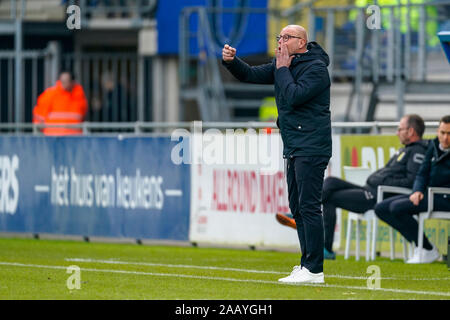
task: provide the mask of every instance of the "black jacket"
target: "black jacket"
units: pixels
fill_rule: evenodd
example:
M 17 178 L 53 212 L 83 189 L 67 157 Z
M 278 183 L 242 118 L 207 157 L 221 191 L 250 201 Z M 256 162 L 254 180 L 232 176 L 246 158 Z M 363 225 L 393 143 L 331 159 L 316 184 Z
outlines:
M 424 161 L 420 168 L 415 180 L 413 188 L 413 192 L 419 191 L 426 195 L 426 187 L 450 187 L 450 151 L 444 152 L 439 149 L 439 142 L 437 137 L 436 139 L 430 141 L 425 157 Z
M 377 186 L 382 185 L 395 186 L 399 187 L 412 188 L 418 171 L 424 161 L 428 143 L 428 140 L 421 140 L 416 142 L 409 144 L 404 147 L 399 149 L 393 157 L 388 162 L 385 167 L 381 168 L 370 175 L 366 182 L 366 189 L 370 190 L 373 195 L 377 195 Z
M 223 61 L 223 65 L 239 80 L 244 82 L 275 85 L 275 95 L 278 111 L 277 125 L 280 129 L 284 147 L 283 158 L 298 156 L 322 156 L 331 157 L 332 148 L 331 135 L 330 102 L 330 80 L 327 68 L 329 64 L 329 58 L 326 52 L 315 41 L 307 44 L 308 53 L 296 54 L 289 67 L 276 68 L 276 58 L 270 63 L 251 67 L 236 56 L 230 64 Z

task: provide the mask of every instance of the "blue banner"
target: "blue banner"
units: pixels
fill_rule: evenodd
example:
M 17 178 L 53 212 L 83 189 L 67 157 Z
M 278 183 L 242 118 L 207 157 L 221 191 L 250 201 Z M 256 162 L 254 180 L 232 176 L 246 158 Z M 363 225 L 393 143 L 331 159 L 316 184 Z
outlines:
M 441 44 L 443 48 L 449 63 L 450 63 L 450 31 L 442 31 L 438 33 L 438 36 L 441 42 Z
M 267 53 L 267 14 L 263 12 L 250 11 L 253 9 L 262 9 L 267 8 L 267 0 L 231 0 L 227 1 L 219 0 L 173 0 L 169 1 L 159 1 L 157 12 L 158 46 L 158 55 L 179 54 L 179 43 L 180 15 L 183 9 L 189 7 L 203 7 L 207 9 L 208 19 L 211 30 L 212 39 L 205 35 L 206 29 L 198 24 L 198 14 L 194 13 L 190 16 L 190 31 L 191 36 L 189 53 L 192 55 L 198 55 L 204 48 L 198 48 L 199 41 L 198 35 L 204 38 L 199 42 L 208 41 L 212 41 L 217 54 L 221 56 L 221 49 L 226 43 L 236 48 L 239 56 L 243 56 L 263 53 Z M 227 10 L 232 9 L 235 11 L 223 11 L 224 7 Z M 251 9 L 247 11 L 241 9 Z
M 185 164 L 176 165 L 171 160 L 171 152 L 177 142 L 172 142 L 169 137 L 56 137 L 2 136 L 0 140 L 0 231 L 66 234 L 72 235 L 116 237 L 127 237 L 143 239 L 157 239 L 188 240 L 190 200 L 190 166 Z

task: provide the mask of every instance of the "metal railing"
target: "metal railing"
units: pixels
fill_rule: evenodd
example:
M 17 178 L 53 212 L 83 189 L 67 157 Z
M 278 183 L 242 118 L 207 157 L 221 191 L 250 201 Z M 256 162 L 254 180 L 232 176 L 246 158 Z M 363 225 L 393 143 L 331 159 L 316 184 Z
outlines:
M 140 79 L 137 70 L 141 68 L 148 68 L 148 60 L 138 57 L 137 53 L 119 53 L 103 52 L 83 54 L 61 54 L 58 44 L 51 41 L 45 50 L 22 51 L 21 57 L 22 63 L 18 74 L 14 67 L 16 56 L 16 51 L 0 51 L 0 113 L 0 122 L 20 122 L 32 120 L 32 111 L 37 102 L 38 96 L 47 88 L 53 86 L 58 78 L 60 70 L 70 70 L 74 72 L 76 82 L 80 83 L 84 90 L 89 107 L 86 119 L 95 122 L 128 122 L 149 119 L 150 110 L 144 110 L 144 104 L 149 106 L 151 98 L 151 88 L 144 90 L 147 86 L 146 78 Z M 20 90 L 20 100 L 17 101 L 14 92 L 17 86 Z M 138 96 L 139 86 L 142 93 L 142 98 L 139 102 Z M 19 85 L 16 77 L 19 73 Z
M 41 130 L 43 128 L 59 127 L 70 128 L 81 128 L 84 135 L 102 135 L 106 134 L 111 135 L 124 134 L 139 135 L 164 133 L 169 134 L 176 129 L 185 129 L 191 132 L 197 131 L 200 126 L 202 130 L 213 129 L 217 129 L 221 130 L 230 129 L 266 129 L 268 128 L 277 129 L 275 122 L 260 122 L 256 121 L 242 122 L 202 122 L 198 121 L 184 122 L 112 122 L 108 123 L 98 122 L 84 122 L 80 124 L 56 124 L 52 125 L 23 123 L 0 123 L 0 135 L 11 134 L 25 134 L 42 135 Z M 376 135 L 388 133 L 392 134 L 396 132 L 399 122 L 381 122 L 376 121 L 372 122 L 332 122 L 332 129 L 334 134 L 354 134 L 363 133 Z M 425 126 L 426 130 L 436 129 L 439 125 L 439 121 L 426 121 Z
M 10 101 L 14 98 L 14 107 L 12 107 L 12 103 L 9 103 L 9 107 L 8 111 L 14 112 L 14 120 L 18 122 L 22 121 L 22 98 L 21 91 L 23 64 L 22 58 L 23 52 L 23 45 L 22 41 L 23 27 L 22 23 L 25 15 L 25 0 L 15 1 L 17 0 L 11 0 L 10 5 L 10 21 L 2 21 L 0 24 L 0 34 L 10 34 L 14 35 L 15 49 L 13 53 L 14 57 L 14 72 L 17 75 L 14 79 L 14 89 L 10 85 L 9 89 Z M 11 59 L 7 62 L 9 74 L 12 74 Z M 8 59 L 11 52 L 4 54 L 4 59 Z M 4 113 L 4 109 L 0 109 L 0 114 Z M 0 77 L 4 74 L 0 72 Z M 1 89 L 1 82 L 0 84 L 0 91 Z M 0 104 L 1 102 L 1 96 L 0 98 Z M 13 94 L 12 90 L 14 90 Z
M 76 4 L 80 6 L 82 17 L 82 21 L 88 21 L 95 18 L 99 18 L 114 19 L 114 18 L 129 19 L 135 20 L 136 25 L 140 24 L 142 20 L 150 17 L 155 14 L 156 4 L 157 6 L 157 0 L 69 0 L 68 5 Z
M 17 62 L 17 51 L 0 51 L 0 106 L 0 122 L 12 122 L 31 121 L 30 104 L 35 104 L 38 96 L 45 88 L 51 86 L 56 81 L 59 68 L 57 61 L 59 57 L 56 44 L 54 42 L 50 42 L 46 49 L 40 50 L 31 50 L 21 51 L 20 56 L 20 62 Z M 16 68 L 12 67 L 16 64 Z
M 139 110 L 138 105 L 138 86 L 146 86 L 145 79 L 138 81 L 138 68 L 144 68 L 145 66 L 136 53 L 118 53 L 98 52 L 100 53 L 68 54 L 61 55 L 61 64 L 64 70 L 73 70 L 77 81 L 82 85 L 88 102 L 88 109 L 87 120 L 95 122 L 125 122 L 136 121 L 139 119 L 144 120 L 144 118 L 138 118 L 140 113 L 144 113 L 144 110 Z M 145 91 L 145 101 L 151 99 Z
M 150 118 L 144 109 L 144 103 L 150 99 L 148 91 L 144 90 L 146 83 L 146 74 L 143 70 L 149 71 L 149 60 L 136 54 L 126 55 L 100 52 L 95 54 L 66 54 L 62 56 L 58 43 L 50 43 L 46 49 L 38 50 L 23 50 L 23 25 L 27 17 L 27 9 L 39 10 L 40 6 L 30 6 L 31 2 L 27 0 L 12 0 L 6 4 L 10 11 L 9 19 L 0 21 L 0 35 L 14 35 L 14 50 L 0 52 L 0 122 L 16 122 L 31 121 L 32 115 L 32 109 L 36 104 L 37 98 L 45 89 L 54 85 L 61 69 L 73 70 L 78 80 L 85 89 L 88 101 L 90 105 L 88 119 L 94 121 L 144 121 Z M 129 26 L 138 28 L 155 15 L 157 0 L 68 0 L 66 1 L 54 1 L 56 6 L 64 13 L 64 6 L 75 4 L 81 6 L 82 24 L 97 17 L 114 18 L 127 18 L 130 22 Z
M 22 61 L 19 79 L 20 99 L 17 103 L 14 93 L 17 86 L 16 77 L 17 72 L 14 68 L 16 57 L 15 51 L 0 51 L 0 114 L 0 122 L 19 122 L 32 120 L 32 111 L 37 102 L 38 96 L 47 88 L 53 86 L 58 78 L 60 70 L 70 70 L 74 72 L 76 82 L 80 83 L 84 90 L 88 104 L 87 120 L 97 122 L 124 122 L 149 120 L 151 110 L 145 110 L 144 105 L 151 105 L 151 88 L 148 77 L 143 77 L 144 73 L 139 73 L 138 69 L 145 69 L 149 75 L 150 58 L 139 57 L 136 53 L 119 53 L 103 52 L 79 54 L 61 54 L 57 43 L 51 42 L 47 48 L 43 50 L 22 51 Z M 142 99 L 138 98 L 140 93 Z

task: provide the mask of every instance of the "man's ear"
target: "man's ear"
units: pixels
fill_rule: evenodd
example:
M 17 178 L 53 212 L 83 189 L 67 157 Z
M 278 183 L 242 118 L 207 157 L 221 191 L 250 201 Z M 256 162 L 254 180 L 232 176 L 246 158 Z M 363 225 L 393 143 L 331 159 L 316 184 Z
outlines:
M 302 48 L 306 46 L 305 41 L 304 39 L 300 39 L 298 40 L 302 43 L 300 43 L 300 48 Z

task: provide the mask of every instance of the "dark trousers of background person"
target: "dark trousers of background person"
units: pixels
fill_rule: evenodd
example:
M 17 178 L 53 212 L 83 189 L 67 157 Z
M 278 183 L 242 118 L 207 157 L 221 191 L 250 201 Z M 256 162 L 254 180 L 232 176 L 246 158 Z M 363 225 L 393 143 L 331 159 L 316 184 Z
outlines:
M 376 205 L 375 210 L 376 215 L 381 219 L 401 233 L 409 242 L 413 242 L 418 246 L 418 221 L 412 216 L 422 212 L 426 212 L 428 209 L 428 196 L 427 193 L 417 207 L 409 199 L 409 195 L 401 195 L 392 197 L 383 201 Z M 434 210 L 439 211 L 450 211 L 450 202 L 448 198 L 446 199 L 441 196 L 435 196 L 434 201 Z M 423 249 L 431 250 L 432 246 L 425 235 L 423 233 Z
M 336 222 L 336 208 L 340 208 L 354 212 L 363 214 L 368 210 L 373 209 L 376 203 L 376 196 L 366 189 L 364 187 L 356 185 L 335 177 L 329 177 L 324 180 L 322 197 L 324 226 L 325 234 L 325 241 L 324 245 L 327 250 L 331 252 L 334 238 L 334 234 Z
M 323 256 L 324 236 L 323 221 L 321 209 L 321 201 L 324 173 L 329 161 L 328 157 L 311 156 L 313 157 L 294 157 L 286 160 L 286 174 L 288 188 L 289 206 L 297 225 L 297 230 L 302 254 L 300 264 L 311 272 L 316 273 L 323 272 Z

